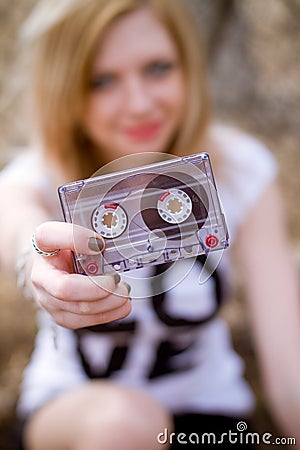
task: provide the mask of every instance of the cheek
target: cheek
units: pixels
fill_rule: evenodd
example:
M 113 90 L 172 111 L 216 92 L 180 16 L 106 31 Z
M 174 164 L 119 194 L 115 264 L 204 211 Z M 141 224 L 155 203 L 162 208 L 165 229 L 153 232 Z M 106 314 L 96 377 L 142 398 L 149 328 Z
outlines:
M 87 132 L 91 137 L 98 136 L 105 130 L 112 127 L 114 123 L 115 119 L 118 115 L 117 110 L 118 112 L 117 106 L 113 100 L 108 101 L 105 97 L 103 98 L 95 95 L 88 100 L 85 110 L 85 115 L 83 120 L 85 128 Z
M 163 95 L 166 103 L 169 107 L 173 114 L 174 118 L 182 118 L 184 113 L 186 101 L 186 91 L 185 84 L 182 77 L 174 77 L 173 81 L 166 85 L 163 91 Z

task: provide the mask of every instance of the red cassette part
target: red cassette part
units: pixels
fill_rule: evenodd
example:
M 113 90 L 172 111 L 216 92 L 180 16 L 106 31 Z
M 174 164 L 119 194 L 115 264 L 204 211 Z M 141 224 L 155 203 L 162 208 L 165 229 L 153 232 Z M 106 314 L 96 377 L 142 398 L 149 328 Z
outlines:
M 219 243 L 219 238 L 218 240 L 217 236 L 211 234 L 207 236 L 205 242 L 207 247 L 212 248 L 213 248 L 217 247 Z
M 116 210 L 117 209 L 119 205 L 117 204 L 105 204 L 104 207 L 106 209 L 112 209 Z
M 91 275 L 93 275 L 97 273 L 98 273 L 99 268 L 97 263 L 95 262 L 90 262 L 87 266 L 86 268 L 86 272 Z
M 168 191 L 164 193 L 160 196 L 159 201 L 163 202 L 170 194 L 170 192 Z

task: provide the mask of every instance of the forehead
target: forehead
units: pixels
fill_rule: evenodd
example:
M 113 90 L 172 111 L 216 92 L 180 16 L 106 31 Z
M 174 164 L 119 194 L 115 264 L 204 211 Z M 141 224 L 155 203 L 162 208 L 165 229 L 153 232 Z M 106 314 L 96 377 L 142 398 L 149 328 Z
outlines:
M 123 64 L 131 64 L 144 59 L 159 57 L 172 57 L 176 58 L 179 54 L 174 40 L 165 26 L 149 9 L 144 8 L 127 14 L 116 21 L 106 32 L 102 38 L 97 51 L 95 59 L 94 67 L 103 69 L 116 67 Z

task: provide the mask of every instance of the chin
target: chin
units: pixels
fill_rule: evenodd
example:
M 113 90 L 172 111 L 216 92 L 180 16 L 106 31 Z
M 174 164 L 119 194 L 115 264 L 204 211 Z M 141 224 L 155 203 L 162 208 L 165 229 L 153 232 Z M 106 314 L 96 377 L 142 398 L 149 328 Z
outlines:
M 130 153 L 144 153 L 149 152 L 162 153 L 166 151 L 168 147 L 165 143 L 157 142 L 158 141 L 155 142 L 151 141 L 153 142 L 146 142 L 148 143 L 142 142 L 138 143 L 136 142 L 130 146 L 129 145 Z

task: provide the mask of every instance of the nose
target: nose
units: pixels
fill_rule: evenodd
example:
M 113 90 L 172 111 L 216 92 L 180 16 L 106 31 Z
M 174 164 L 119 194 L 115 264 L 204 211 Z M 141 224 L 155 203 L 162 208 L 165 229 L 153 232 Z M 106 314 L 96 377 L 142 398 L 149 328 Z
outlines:
M 147 114 L 151 109 L 153 102 L 153 98 L 150 90 L 146 83 L 139 76 L 133 76 L 126 81 L 125 90 L 125 96 L 124 103 L 127 111 L 134 115 L 138 116 L 142 116 Z

